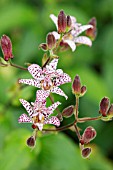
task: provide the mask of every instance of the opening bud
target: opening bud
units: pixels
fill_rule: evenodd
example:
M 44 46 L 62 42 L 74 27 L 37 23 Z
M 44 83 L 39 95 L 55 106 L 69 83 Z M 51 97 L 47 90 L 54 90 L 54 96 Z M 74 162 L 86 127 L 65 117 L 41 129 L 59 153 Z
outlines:
M 87 90 L 86 86 L 82 86 L 81 89 L 81 96 L 83 96 L 86 92 Z
M 71 106 L 69 106 L 62 111 L 62 116 L 67 118 L 72 116 L 73 115 L 74 107 L 72 104 Z
M 63 10 L 61 11 L 60 12 L 58 16 L 58 32 L 59 34 L 67 32 L 66 31 L 67 23 L 67 19 L 65 14 Z
M 90 126 L 86 128 L 81 138 L 80 142 L 83 146 L 83 144 L 87 144 L 91 141 L 96 137 L 96 130 L 92 127 Z
M 9 37 L 5 35 L 4 34 L 1 38 L 1 48 L 4 56 L 4 60 L 8 61 L 11 57 L 11 60 L 13 58 L 12 49 L 12 45 L 11 41 Z
M 32 136 L 28 138 L 26 142 L 29 147 L 34 147 L 36 142 L 34 136 Z
M 89 36 L 93 41 L 95 39 L 97 34 L 97 30 L 96 25 L 97 25 L 96 18 L 94 17 L 92 18 L 91 19 L 88 24 L 92 25 L 93 27 L 94 28 L 90 28 L 86 30 L 86 35 Z
M 100 108 L 99 113 L 103 115 L 101 116 L 107 116 L 107 113 L 109 106 L 110 103 L 109 98 L 105 97 L 100 101 Z
M 82 157 L 84 158 L 88 158 L 90 156 L 91 152 L 91 148 L 89 147 L 85 148 L 82 150 Z
M 111 104 L 107 113 L 107 115 L 112 115 L 113 117 L 113 104 Z
M 72 92 L 76 95 L 80 95 L 81 93 L 81 84 L 80 77 L 77 75 L 76 75 L 72 85 Z
M 56 41 L 54 35 L 51 33 L 50 32 L 47 36 L 46 41 L 49 49 L 52 49 L 55 45 Z

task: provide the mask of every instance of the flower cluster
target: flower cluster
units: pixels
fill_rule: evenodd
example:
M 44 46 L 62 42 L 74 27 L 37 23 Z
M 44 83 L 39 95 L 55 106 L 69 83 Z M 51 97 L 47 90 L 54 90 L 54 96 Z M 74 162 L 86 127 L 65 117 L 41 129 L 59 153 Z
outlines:
M 42 67 L 37 64 L 29 64 L 28 69 L 13 63 L 12 62 L 13 55 L 12 50 L 12 43 L 9 37 L 4 34 L 1 38 L 1 46 L 4 58 L 0 58 L 0 62 L 1 66 L 12 66 L 24 70 L 28 71 L 33 77 L 29 79 L 19 79 L 19 83 L 21 83 L 33 86 L 37 88 L 35 101 L 30 103 L 24 99 L 20 99 L 21 103 L 26 110 L 28 115 L 24 113 L 19 117 L 18 122 L 21 123 L 31 123 L 34 131 L 32 136 L 27 139 L 27 145 L 34 148 L 36 141 L 38 131 L 42 132 L 43 131 L 59 131 L 64 130 L 70 127 L 74 127 L 77 136 L 79 141 L 79 144 L 83 158 L 87 158 L 91 153 L 91 148 L 85 146 L 88 144 L 96 137 L 96 130 L 92 126 L 88 126 L 84 131 L 82 135 L 81 135 L 79 130 L 78 123 L 82 123 L 87 121 L 98 120 L 108 121 L 112 119 L 113 115 L 113 104 L 110 105 L 110 101 L 109 98 L 105 97 L 100 101 L 99 111 L 100 115 L 96 117 L 87 117 L 79 118 L 79 98 L 84 96 L 87 90 L 86 86 L 81 84 L 81 81 L 79 75 L 76 75 L 73 81 L 73 83 L 70 76 L 66 73 L 64 73 L 62 69 L 57 69 L 57 65 L 60 57 L 56 54 L 58 49 L 67 50 L 69 46 L 74 52 L 78 44 L 84 44 L 90 46 L 92 45 L 92 40 L 94 40 L 96 36 L 97 29 L 96 28 L 96 18 L 92 18 L 87 25 L 83 25 L 77 22 L 76 18 L 72 16 L 66 15 L 62 9 L 57 17 L 51 13 L 50 17 L 55 24 L 58 31 L 53 31 L 47 34 L 46 43 L 42 43 L 38 46 L 45 52 L 43 59 L 44 58 Z M 72 87 L 72 92 L 75 96 L 75 106 L 71 105 L 65 108 L 64 108 L 62 112 L 59 111 L 58 107 L 61 103 L 59 101 L 55 102 L 51 95 L 51 94 L 55 93 L 66 98 L 67 101 L 68 97 L 65 92 L 58 86 L 72 82 Z M 64 126 L 59 127 L 61 122 L 64 118 L 70 118 L 73 114 L 74 121 Z M 47 129 L 43 126 L 47 124 L 51 124 L 57 127 Z M 47 100 L 48 96 L 53 104 L 48 107 L 46 106 Z M 52 115 L 55 109 L 57 111 L 56 115 Z M 84 32 L 85 30 L 85 35 L 79 35 Z

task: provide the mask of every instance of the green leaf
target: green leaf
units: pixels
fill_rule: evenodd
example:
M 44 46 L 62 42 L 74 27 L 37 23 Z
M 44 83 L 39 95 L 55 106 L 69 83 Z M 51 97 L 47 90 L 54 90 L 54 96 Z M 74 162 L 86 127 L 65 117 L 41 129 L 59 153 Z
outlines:
M 30 149 L 31 148 L 28 148 L 26 144 L 26 140 L 30 135 L 28 131 L 23 129 L 19 129 L 21 130 L 15 130 L 6 137 L 6 140 L 4 146 L 3 151 L 1 151 L 0 156 L 0 169 L 9 170 L 14 170 L 12 169 L 21 170 L 27 168 L 33 159 L 39 152 L 40 150 L 39 143 L 37 140 L 37 148 L 31 152 Z
M 87 167 L 82 158 L 80 152 L 78 148 L 72 141 L 62 134 L 57 134 L 59 135 L 55 135 L 45 136 L 40 139 L 41 143 L 41 151 L 38 157 L 37 168 L 37 169 L 39 168 L 41 170 L 74 170 L 76 169 L 87 170 Z

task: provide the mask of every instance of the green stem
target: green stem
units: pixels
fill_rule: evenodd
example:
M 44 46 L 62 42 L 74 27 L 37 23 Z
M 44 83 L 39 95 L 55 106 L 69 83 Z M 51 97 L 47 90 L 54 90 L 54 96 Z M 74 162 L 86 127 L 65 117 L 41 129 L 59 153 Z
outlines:
M 43 131 L 59 131 L 68 130 L 66 129 L 74 125 L 75 123 L 76 125 L 76 119 L 75 121 L 70 124 L 69 124 L 65 126 L 54 129 L 43 129 Z
M 21 69 L 22 70 L 26 70 L 27 72 L 28 69 L 19 65 L 17 65 L 13 63 L 10 61 L 10 66 Z
M 96 117 L 92 117 L 94 118 L 89 117 L 79 118 L 78 117 L 77 122 L 82 123 L 88 121 L 100 120 L 102 117 L 103 116 L 100 116 Z

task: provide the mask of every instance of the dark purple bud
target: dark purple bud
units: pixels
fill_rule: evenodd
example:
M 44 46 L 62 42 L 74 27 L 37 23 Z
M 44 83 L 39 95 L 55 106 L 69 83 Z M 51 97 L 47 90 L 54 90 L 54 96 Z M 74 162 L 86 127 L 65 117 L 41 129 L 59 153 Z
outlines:
M 101 100 L 100 104 L 100 108 L 99 113 L 103 115 L 101 116 L 107 116 L 107 113 L 109 106 L 110 103 L 109 98 L 105 97 Z
M 35 140 L 34 136 L 32 136 L 28 138 L 26 142 L 29 147 L 34 147 L 35 145 Z
M 46 41 L 49 49 L 52 49 L 55 45 L 56 41 L 54 35 L 51 33 L 50 32 L 47 36 Z
M 72 90 L 74 94 L 79 95 L 81 94 L 81 84 L 80 77 L 77 75 L 76 75 L 72 85 Z
M 67 20 L 66 16 L 63 10 L 61 11 L 60 12 L 58 16 L 58 32 L 59 34 L 64 33 L 66 32 Z
M 107 113 L 107 115 L 113 115 L 113 104 L 111 104 Z
M 94 27 L 92 28 L 88 28 L 90 29 L 86 30 L 86 35 L 89 36 L 93 41 L 95 39 L 97 34 L 97 30 L 96 25 L 97 25 L 96 18 L 95 17 L 91 18 L 91 19 L 88 24 L 92 25 Z
M 68 14 L 67 19 L 67 27 L 70 28 L 72 23 L 71 18 Z
M 72 116 L 73 115 L 74 107 L 72 104 L 71 106 L 69 106 L 62 111 L 62 116 L 67 118 Z
M 87 90 L 86 86 L 82 86 L 81 89 L 81 96 L 83 96 L 86 92 Z
M 43 51 L 47 51 L 48 49 L 48 45 L 45 43 L 43 43 L 39 45 L 39 49 L 40 47 Z
M 9 37 L 5 35 L 4 34 L 1 38 L 1 48 L 4 56 L 4 60 L 8 61 L 10 58 L 13 58 L 12 49 L 12 45 L 11 41 Z
M 83 144 L 87 144 L 96 137 L 96 130 L 92 127 L 90 126 L 86 128 L 81 138 L 80 142 L 83 146 Z
M 82 154 L 83 158 L 88 158 L 90 156 L 91 152 L 91 148 L 90 147 L 86 147 L 88 148 L 84 148 L 82 151 Z

